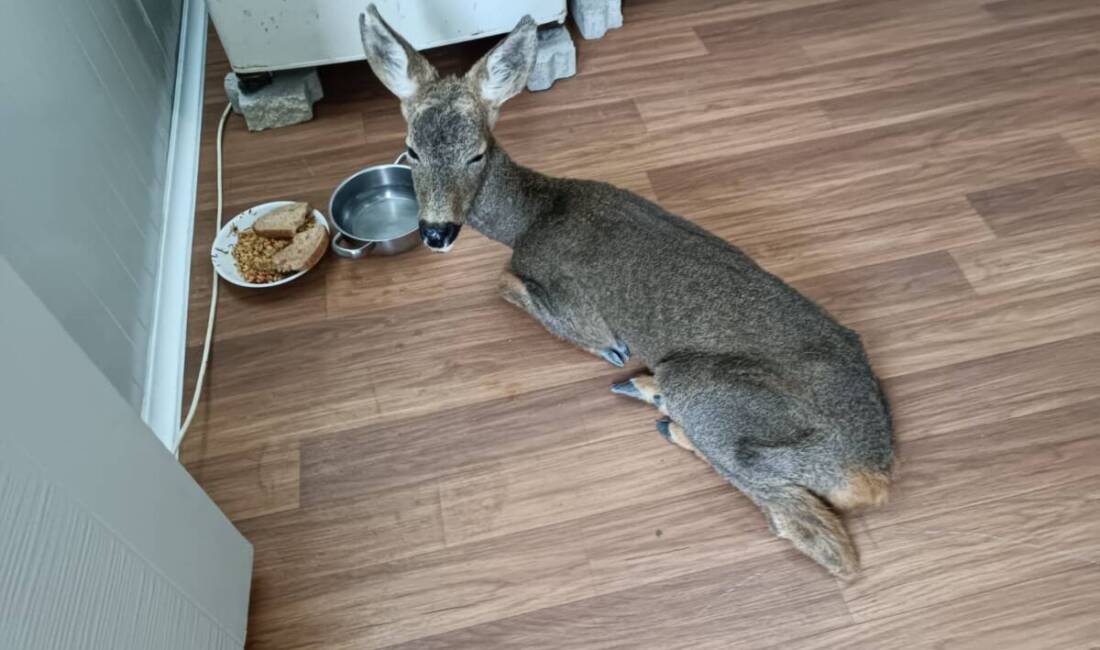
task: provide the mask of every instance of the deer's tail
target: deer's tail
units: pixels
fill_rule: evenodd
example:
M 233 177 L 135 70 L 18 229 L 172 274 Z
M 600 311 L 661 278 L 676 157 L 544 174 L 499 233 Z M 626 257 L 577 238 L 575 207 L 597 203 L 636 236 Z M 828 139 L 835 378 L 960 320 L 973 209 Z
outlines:
M 858 554 L 841 519 L 823 500 L 802 486 L 791 484 L 765 490 L 751 495 L 767 516 L 773 531 L 777 536 L 788 540 L 800 551 L 838 577 L 849 579 L 855 576 L 859 570 Z

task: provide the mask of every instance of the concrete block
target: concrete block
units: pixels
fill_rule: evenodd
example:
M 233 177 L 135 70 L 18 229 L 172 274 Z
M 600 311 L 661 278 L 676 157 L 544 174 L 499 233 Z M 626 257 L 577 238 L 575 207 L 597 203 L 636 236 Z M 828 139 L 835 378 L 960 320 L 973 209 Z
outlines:
M 568 30 L 562 25 L 553 25 L 540 28 L 538 35 L 538 46 L 535 64 L 526 87 L 533 92 L 549 89 L 555 80 L 573 76 L 576 72 L 576 50 Z
M 609 29 L 623 27 L 623 18 L 621 8 L 621 0 L 569 0 L 568 4 L 569 12 L 572 16 L 581 34 L 586 40 L 602 38 Z
M 227 74 L 224 83 L 226 94 L 236 112 L 244 116 L 249 130 L 256 131 L 290 125 L 308 121 L 313 117 L 312 104 L 324 97 L 320 80 L 315 67 L 275 72 L 270 83 L 252 92 L 244 92 L 240 86 L 240 81 L 234 73 Z

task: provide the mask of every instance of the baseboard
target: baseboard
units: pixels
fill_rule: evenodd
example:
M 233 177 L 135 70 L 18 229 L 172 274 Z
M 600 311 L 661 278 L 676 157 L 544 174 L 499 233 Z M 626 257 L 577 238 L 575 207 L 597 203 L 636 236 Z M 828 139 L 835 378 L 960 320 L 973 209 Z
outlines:
M 207 30 L 206 0 L 184 0 L 183 5 L 163 211 L 163 229 L 141 417 L 169 450 L 175 451 L 181 418 L 187 329 L 187 316 L 193 229 L 195 212 L 203 102 L 203 87 Z

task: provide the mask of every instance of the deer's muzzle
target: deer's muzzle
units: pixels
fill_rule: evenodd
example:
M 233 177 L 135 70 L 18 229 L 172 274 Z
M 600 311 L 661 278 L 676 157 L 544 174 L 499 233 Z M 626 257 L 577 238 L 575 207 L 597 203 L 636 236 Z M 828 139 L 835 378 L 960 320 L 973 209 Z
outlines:
M 449 222 L 439 223 L 430 223 L 423 221 L 419 221 L 419 229 L 422 240 L 429 248 L 439 252 L 448 252 L 453 245 L 461 229 L 461 225 Z

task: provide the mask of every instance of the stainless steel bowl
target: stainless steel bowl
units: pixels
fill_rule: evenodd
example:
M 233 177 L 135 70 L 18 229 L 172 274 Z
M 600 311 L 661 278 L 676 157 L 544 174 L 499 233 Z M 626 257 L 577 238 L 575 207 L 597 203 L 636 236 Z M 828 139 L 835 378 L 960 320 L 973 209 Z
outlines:
M 330 199 L 329 214 L 335 232 L 330 243 L 333 251 L 342 256 L 359 259 L 368 253 L 379 255 L 392 255 L 407 251 L 419 245 L 421 241 L 418 228 L 418 208 L 410 168 L 396 163 L 401 161 L 400 155 L 394 164 L 369 167 L 351 176 L 339 185 Z

